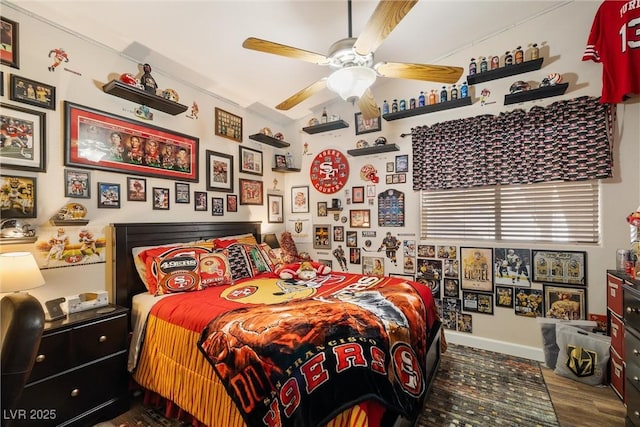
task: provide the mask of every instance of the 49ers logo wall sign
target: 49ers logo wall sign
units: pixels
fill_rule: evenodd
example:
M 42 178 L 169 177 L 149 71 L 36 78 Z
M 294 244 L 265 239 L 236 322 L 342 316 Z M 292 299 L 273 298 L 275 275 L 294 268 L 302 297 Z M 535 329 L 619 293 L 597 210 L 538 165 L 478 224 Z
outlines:
M 310 177 L 313 187 L 318 191 L 324 194 L 331 194 L 335 193 L 344 187 L 349 177 L 349 164 L 344 154 L 337 150 L 333 149 L 322 150 L 313 160 L 310 169 Z

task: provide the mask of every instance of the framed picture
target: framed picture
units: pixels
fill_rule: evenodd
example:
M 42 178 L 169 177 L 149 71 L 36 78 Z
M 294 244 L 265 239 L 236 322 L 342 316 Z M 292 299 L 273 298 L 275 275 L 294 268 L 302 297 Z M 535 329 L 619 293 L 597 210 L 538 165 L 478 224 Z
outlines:
M 380 131 L 381 129 L 381 117 L 379 116 L 375 118 L 369 119 L 364 119 L 361 112 L 357 112 L 355 115 L 355 131 L 356 135 Z
M 204 211 L 204 212 L 208 211 L 208 196 L 207 192 L 194 191 L 194 210 L 197 211 Z
M 406 155 L 399 155 L 395 156 L 395 172 L 400 173 L 404 173 L 409 172 L 408 163 L 408 154 L 404 154 Z
M 358 246 L 357 239 L 357 232 L 355 231 L 347 231 L 346 234 L 346 246 L 354 248 Z
M 510 286 L 504 286 L 496 285 L 496 307 L 514 308 L 514 288 Z
M 329 259 L 318 259 L 318 261 L 319 263 L 327 266 L 332 270 L 333 270 L 333 261 Z
M 293 186 L 291 189 L 291 213 L 309 213 L 309 186 Z
M 98 208 L 120 208 L 121 204 L 120 200 L 120 184 L 114 183 L 108 183 L 98 182 L 97 186 L 98 190 Z
M 384 277 L 384 258 L 380 257 L 362 256 L 362 274 L 372 276 Z
M 386 165 L 386 172 L 391 173 L 393 173 L 395 169 L 394 166 L 395 166 L 394 162 L 387 162 Z
M 494 248 L 494 280 L 496 285 L 510 286 L 518 286 L 531 287 L 531 250 L 510 247 L 506 248 Z
M 87 171 L 81 171 L 65 169 L 64 173 L 65 187 L 65 197 L 78 198 L 90 198 L 90 173 Z
M 146 179 L 142 178 L 132 177 L 127 177 L 127 201 L 147 201 L 147 186 Z
M 322 201 L 324 202 L 317 202 L 317 216 L 322 217 L 327 216 L 328 214 L 328 205 L 326 201 Z
M 276 154 L 275 157 L 275 167 L 279 169 L 286 169 L 287 167 L 286 160 L 286 156 L 284 155 Z
M 582 287 L 562 287 L 550 284 L 543 284 L 544 296 L 544 302 L 545 306 L 543 315 L 548 318 L 568 320 L 587 320 L 586 288 Z
M 533 267 L 532 280 L 535 282 L 546 282 L 576 285 L 586 285 L 586 252 L 580 251 L 563 251 L 541 250 L 532 250 Z
M 215 107 L 215 135 L 230 139 L 237 142 L 242 142 L 242 125 L 242 118 L 219 108 Z
M 279 195 L 270 194 L 267 196 L 268 200 L 268 223 L 283 223 L 283 196 Z
M 239 148 L 240 168 L 240 172 L 263 176 L 263 156 L 262 152 L 241 146 Z
M 361 264 L 361 249 L 359 248 L 355 248 L 351 247 L 353 248 L 349 248 L 349 260 L 351 264 L 355 264 L 357 265 Z
M 237 212 L 237 195 L 228 195 L 226 196 L 227 200 L 227 212 Z
M 343 242 L 344 240 L 344 227 L 342 226 L 334 226 L 333 229 L 333 241 L 338 242 Z
M 234 156 L 209 150 L 206 150 L 207 183 L 207 190 L 226 192 L 234 192 L 233 169 L 233 157 Z
M 212 197 L 211 200 L 212 212 L 212 216 L 223 216 L 224 214 L 224 199 L 220 197 Z
M 5 123 L 13 122 L 16 128 L 16 132 L 9 132 L 0 149 L 0 168 L 13 169 L 38 172 L 46 172 L 46 150 L 45 113 L 32 110 L 18 106 L 0 103 L 0 122 Z M 17 136 L 17 129 L 23 129 L 21 136 Z
M 466 247 L 461 247 L 461 259 L 462 265 L 461 288 L 463 290 L 490 292 L 494 292 L 492 276 L 493 256 L 493 250 L 490 248 Z
M 355 228 L 370 228 L 371 224 L 370 219 L 370 209 L 363 209 L 361 210 L 350 210 L 350 227 Z
M 534 318 L 543 316 L 542 311 L 544 307 L 543 302 L 543 292 L 542 290 L 527 288 L 519 288 L 515 291 L 514 300 L 514 311 L 515 315 Z
M 28 104 L 43 108 L 54 110 L 56 109 L 56 98 L 55 87 L 47 84 L 28 79 L 12 74 L 11 73 L 10 79 L 9 92 L 9 96 L 11 100 Z
M 356 187 L 352 187 L 352 202 L 355 203 L 364 203 L 365 198 L 364 187 L 365 186 L 354 186 Z
M 19 23 L 4 17 L 0 17 L 0 21 L 2 34 L 2 42 L 0 46 L 0 62 L 5 65 L 18 69 L 19 69 Z
M 240 205 L 263 205 L 263 182 L 258 180 L 241 179 L 239 180 L 240 196 Z
M 153 210 L 170 210 L 169 189 L 167 188 L 153 187 L 152 191 L 153 195 Z
M 331 225 L 313 225 L 313 248 L 318 249 L 331 249 Z
M 10 175 L 0 175 L 0 219 L 15 218 L 37 218 L 37 193 L 36 178 Z
M 374 198 L 376 195 L 376 189 L 375 185 L 367 185 L 366 187 L 367 197 L 370 198 Z
M 175 203 L 180 204 L 186 204 L 190 203 L 190 188 L 189 184 L 176 182 L 175 185 Z
M 459 284 L 457 279 L 444 278 L 443 297 L 454 298 L 459 298 Z
M 76 104 L 65 101 L 65 136 L 64 141 L 65 165 L 123 173 L 185 181 L 198 182 L 199 139 L 194 137 Z

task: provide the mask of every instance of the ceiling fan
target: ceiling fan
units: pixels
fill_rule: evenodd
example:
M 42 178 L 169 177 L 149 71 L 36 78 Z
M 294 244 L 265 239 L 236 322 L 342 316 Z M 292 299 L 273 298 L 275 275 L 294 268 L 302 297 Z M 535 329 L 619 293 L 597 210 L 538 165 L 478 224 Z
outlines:
M 333 71 L 328 77 L 324 77 L 296 93 L 275 107 L 279 110 L 289 110 L 326 87 L 337 93 L 345 100 L 356 102 L 365 119 L 374 118 L 381 114 L 370 88 L 378 76 L 383 77 L 431 81 L 451 84 L 457 82 L 463 73 L 463 67 L 389 62 L 373 63 L 374 52 L 419 0 L 381 0 L 358 38 L 352 37 L 351 22 L 351 0 L 348 0 L 349 37 L 336 41 L 330 48 L 327 56 L 309 51 L 253 37 L 248 38 L 242 43 L 244 48 L 292 58 L 330 67 Z

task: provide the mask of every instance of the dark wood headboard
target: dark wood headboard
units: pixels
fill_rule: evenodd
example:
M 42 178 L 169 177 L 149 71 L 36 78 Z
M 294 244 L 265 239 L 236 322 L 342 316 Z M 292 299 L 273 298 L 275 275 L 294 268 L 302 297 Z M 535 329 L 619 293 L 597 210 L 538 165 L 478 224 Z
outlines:
M 136 247 L 149 246 L 156 246 L 178 242 L 185 242 L 250 233 L 254 235 L 257 241 L 261 242 L 261 222 L 183 222 L 179 223 L 119 223 L 111 224 L 110 243 L 108 247 L 109 254 L 108 259 L 111 264 L 111 268 L 107 267 L 110 279 L 112 302 L 121 306 L 131 308 L 131 300 L 135 294 L 147 291 L 140 279 L 134 264 L 132 249 Z

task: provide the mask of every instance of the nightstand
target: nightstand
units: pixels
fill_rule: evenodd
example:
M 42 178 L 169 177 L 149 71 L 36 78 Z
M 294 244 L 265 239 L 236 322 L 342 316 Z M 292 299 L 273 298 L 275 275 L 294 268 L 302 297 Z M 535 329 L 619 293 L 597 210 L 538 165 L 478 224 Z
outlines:
M 63 319 L 46 323 L 35 364 L 16 409 L 10 414 L 3 414 L 3 426 L 6 421 L 8 426 L 88 426 L 114 417 L 129 409 L 127 361 L 128 331 L 128 309 L 112 305 L 72 314 Z

